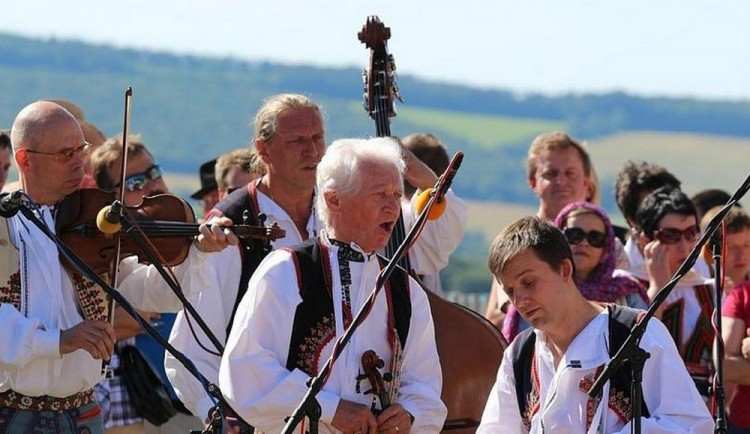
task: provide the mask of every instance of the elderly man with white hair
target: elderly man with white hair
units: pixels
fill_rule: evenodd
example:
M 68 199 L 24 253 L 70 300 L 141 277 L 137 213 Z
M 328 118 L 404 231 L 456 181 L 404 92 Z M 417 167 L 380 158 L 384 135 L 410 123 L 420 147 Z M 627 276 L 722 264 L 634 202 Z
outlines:
M 326 228 L 317 238 L 297 246 L 272 252 L 261 264 L 250 280 L 248 291 L 242 300 L 221 362 L 219 384 L 230 403 L 239 415 L 264 432 L 279 432 L 307 391 L 308 378 L 317 374 L 331 354 L 336 339 L 342 335 L 371 292 L 384 262 L 374 252 L 385 247 L 399 214 L 404 164 L 398 144 L 392 139 L 380 138 L 367 140 L 346 139 L 333 142 L 317 167 L 316 209 Z M 432 319 L 426 295 L 414 280 L 397 269 L 376 298 L 371 311 L 342 352 L 317 398 L 322 410 L 320 432 L 357 434 L 372 433 L 436 433 L 441 430 L 447 410 L 440 398 L 442 381 Z M 390 407 L 371 394 L 374 385 L 362 373 L 361 358 L 366 350 L 373 350 L 384 363 L 385 393 L 390 396 Z

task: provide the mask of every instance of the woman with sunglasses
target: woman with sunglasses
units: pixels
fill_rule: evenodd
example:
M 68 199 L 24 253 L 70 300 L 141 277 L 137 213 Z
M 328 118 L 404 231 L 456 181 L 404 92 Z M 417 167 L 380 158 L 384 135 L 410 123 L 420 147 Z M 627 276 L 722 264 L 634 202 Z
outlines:
M 581 293 L 587 300 L 625 305 L 644 310 L 648 305 L 648 296 L 644 287 L 624 270 L 616 270 L 617 254 L 615 236 L 612 224 L 604 211 L 594 204 L 584 201 L 576 201 L 563 208 L 555 219 L 555 225 L 562 230 L 571 248 L 575 265 L 576 280 Z M 503 325 L 503 334 L 510 341 L 528 325 L 511 304 L 508 310 L 508 316 Z
M 641 309 L 648 308 L 649 300 L 645 288 L 624 270 L 616 270 L 617 254 L 615 236 L 613 226 L 604 210 L 589 202 L 575 202 L 563 208 L 554 221 L 556 226 L 562 230 L 571 248 L 576 268 L 576 277 L 580 291 L 587 300 L 619 304 Z
M 648 195 L 642 202 L 636 214 L 637 246 L 642 256 L 631 255 L 631 274 L 645 285 L 652 300 L 669 281 L 689 255 L 700 234 L 694 204 L 682 191 L 673 187 L 661 187 Z M 711 320 L 715 297 L 711 279 L 691 268 L 672 290 L 656 313 L 670 332 L 690 373 L 701 395 L 708 399 L 708 381 L 713 372 L 712 349 L 715 334 Z

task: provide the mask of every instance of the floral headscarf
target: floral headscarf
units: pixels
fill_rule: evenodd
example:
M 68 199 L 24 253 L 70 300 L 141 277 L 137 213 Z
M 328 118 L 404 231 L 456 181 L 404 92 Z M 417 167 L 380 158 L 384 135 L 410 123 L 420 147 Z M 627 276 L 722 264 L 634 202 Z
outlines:
M 578 201 L 570 204 L 561 210 L 555 219 L 554 224 L 561 230 L 569 214 L 578 209 L 582 208 L 592 212 L 604 222 L 606 234 L 606 239 L 603 253 L 599 263 L 584 281 L 577 281 L 577 285 L 581 293 L 587 300 L 611 303 L 631 294 L 639 294 L 647 305 L 649 299 L 645 288 L 635 279 L 623 272 L 615 271 L 617 255 L 614 230 L 609 218 L 603 210 L 594 204 L 583 201 Z M 520 332 L 519 327 L 522 323 L 522 318 L 514 306 L 510 303 L 502 328 L 502 333 L 509 342 Z
M 579 201 L 570 204 L 561 210 L 554 222 L 557 227 L 562 229 L 569 214 L 578 209 L 585 209 L 596 215 L 604 222 L 606 234 L 606 241 L 600 262 L 591 272 L 586 280 L 577 282 L 580 291 L 585 298 L 592 301 L 605 302 L 613 302 L 625 296 L 635 293 L 640 294 L 648 304 L 648 297 L 644 287 L 633 278 L 619 273 L 615 273 L 617 254 L 613 227 L 607 215 L 602 209 L 595 205 L 587 202 Z

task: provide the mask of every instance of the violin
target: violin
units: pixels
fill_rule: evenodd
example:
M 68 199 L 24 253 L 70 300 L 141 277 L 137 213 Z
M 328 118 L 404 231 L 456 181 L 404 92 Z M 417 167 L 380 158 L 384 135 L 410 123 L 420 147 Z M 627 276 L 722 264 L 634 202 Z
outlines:
M 114 193 L 93 189 L 81 189 L 65 197 L 57 206 L 56 229 L 58 236 L 93 269 L 98 273 L 108 273 L 117 253 L 117 234 L 105 234 L 98 229 L 95 218 L 101 209 L 112 204 L 115 199 Z M 191 206 L 184 200 L 171 194 L 161 194 L 144 198 L 140 205 L 133 207 L 122 207 L 125 218 L 132 222 L 135 230 L 139 230 L 150 239 L 158 239 L 154 247 L 158 256 L 170 267 L 182 263 L 188 254 L 193 238 L 199 234 L 199 224 L 195 222 L 195 216 Z M 285 231 L 275 224 L 268 226 L 235 225 L 228 228 L 240 239 L 256 239 L 268 243 L 285 236 Z M 145 251 L 137 244 L 132 236 L 121 236 L 121 255 L 136 255 L 141 262 L 148 262 L 148 257 Z
M 385 382 L 384 378 L 380 373 L 378 369 L 384 367 L 384 361 L 372 350 L 366 350 L 361 357 L 361 364 L 365 375 L 373 388 L 364 393 L 371 393 L 378 397 L 380 401 L 383 410 L 391 404 L 389 394 L 385 386 Z M 373 401 L 373 408 L 371 409 L 375 414 L 375 404 Z M 391 376 L 386 373 L 387 378 Z

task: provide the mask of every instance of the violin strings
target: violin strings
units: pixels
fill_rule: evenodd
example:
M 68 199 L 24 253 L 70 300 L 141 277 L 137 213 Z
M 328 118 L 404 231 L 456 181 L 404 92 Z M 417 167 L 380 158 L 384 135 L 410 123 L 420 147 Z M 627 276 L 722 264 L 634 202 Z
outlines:
M 175 221 L 156 221 L 140 221 L 137 226 L 147 235 L 152 237 L 167 236 L 178 236 L 182 235 L 189 236 L 194 236 L 199 234 L 199 223 L 190 223 Z M 230 228 L 234 234 L 241 238 L 252 238 L 254 237 L 265 238 L 269 236 L 269 228 L 244 225 L 238 225 Z M 87 230 L 92 231 L 97 231 L 96 224 L 87 225 Z

